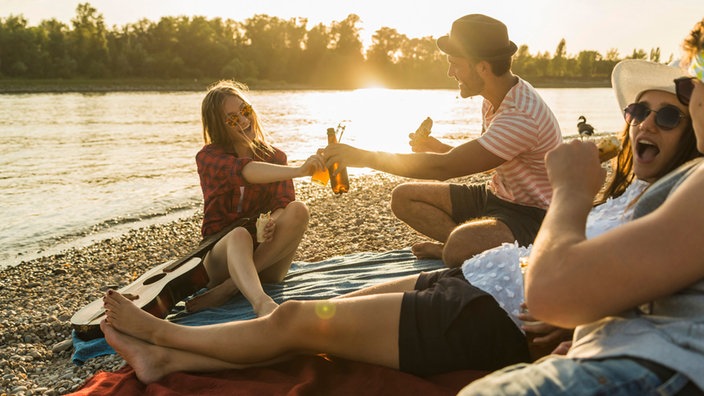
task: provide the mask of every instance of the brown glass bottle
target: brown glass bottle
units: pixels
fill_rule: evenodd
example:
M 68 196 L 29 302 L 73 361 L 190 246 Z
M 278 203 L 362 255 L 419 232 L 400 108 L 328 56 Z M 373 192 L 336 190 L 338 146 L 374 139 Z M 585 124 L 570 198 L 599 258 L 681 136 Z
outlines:
M 339 194 L 344 193 L 349 191 L 349 182 L 346 167 L 339 167 L 339 163 L 335 162 L 328 169 L 330 177 L 330 182 L 332 189 L 335 194 Z M 327 131 L 328 144 L 337 143 L 336 132 L 334 128 L 328 128 Z M 337 174 L 333 174 L 337 171 Z

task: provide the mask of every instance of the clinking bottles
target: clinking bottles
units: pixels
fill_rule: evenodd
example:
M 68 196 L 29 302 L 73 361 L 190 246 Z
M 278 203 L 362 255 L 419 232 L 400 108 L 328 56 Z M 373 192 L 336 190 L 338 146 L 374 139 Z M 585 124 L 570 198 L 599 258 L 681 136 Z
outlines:
M 339 194 L 344 193 L 349 191 L 349 182 L 346 167 L 340 167 L 338 163 L 334 162 L 328 169 L 330 177 L 330 181 L 332 189 L 335 194 Z M 328 144 L 336 143 L 338 142 L 335 129 L 333 128 L 328 128 L 327 131 Z M 338 174 L 334 174 L 337 170 Z

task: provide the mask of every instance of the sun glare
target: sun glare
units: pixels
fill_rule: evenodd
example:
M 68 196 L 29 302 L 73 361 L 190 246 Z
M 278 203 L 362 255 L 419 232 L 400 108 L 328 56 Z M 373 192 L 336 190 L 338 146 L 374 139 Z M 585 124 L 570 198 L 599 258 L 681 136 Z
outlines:
M 413 106 L 407 99 L 399 95 L 393 89 L 375 87 L 355 90 L 352 95 L 355 106 L 350 108 L 350 118 L 355 121 L 351 124 L 350 136 L 355 136 L 357 145 L 374 150 L 397 151 L 408 151 L 406 132 L 412 129 L 415 122 L 409 115 Z
M 380 81 L 376 80 L 370 80 L 363 83 L 362 86 L 361 90 L 367 90 L 371 89 L 373 90 L 386 89 L 385 85 Z

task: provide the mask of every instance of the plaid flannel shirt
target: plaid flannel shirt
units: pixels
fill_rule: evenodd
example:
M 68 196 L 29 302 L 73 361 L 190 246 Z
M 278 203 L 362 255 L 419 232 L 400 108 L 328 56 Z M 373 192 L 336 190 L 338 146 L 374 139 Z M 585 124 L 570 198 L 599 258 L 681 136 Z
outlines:
M 291 179 L 280 182 L 261 184 L 252 184 L 247 182 L 242 175 L 242 169 L 254 158 L 240 158 L 232 151 L 227 151 L 216 145 L 210 144 L 205 146 L 197 153 L 196 160 L 204 201 L 204 217 L 202 227 L 202 233 L 203 237 L 216 233 L 238 219 L 247 217 L 255 219 L 262 213 L 286 207 L 288 203 L 295 200 L 295 190 Z M 274 153 L 268 158 L 258 159 L 269 163 L 287 165 L 287 157 L 284 152 L 274 148 Z

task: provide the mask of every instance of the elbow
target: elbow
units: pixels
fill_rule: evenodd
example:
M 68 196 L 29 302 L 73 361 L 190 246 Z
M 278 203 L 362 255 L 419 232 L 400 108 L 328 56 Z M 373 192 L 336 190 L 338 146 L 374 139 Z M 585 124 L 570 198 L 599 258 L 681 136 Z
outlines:
M 564 284 L 550 283 L 550 279 L 544 279 L 551 276 L 548 274 L 541 274 L 543 279 L 530 281 L 526 284 L 525 295 L 525 302 L 532 316 L 540 320 L 559 327 L 568 328 L 572 328 L 585 322 L 582 316 L 584 307 L 583 304 L 579 304 L 579 298 Z
M 256 182 L 252 180 L 257 172 L 254 172 L 254 167 L 250 166 L 251 163 L 249 163 L 244 166 L 241 171 L 241 175 L 242 177 L 247 183 L 256 184 Z
M 532 282 L 526 285 L 525 296 L 525 302 L 532 316 L 533 316 L 543 321 L 553 323 L 554 318 L 557 308 L 554 303 L 554 298 L 550 296 L 550 294 L 547 289 L 536 284 L 536 282 Z
M 541 321 L 563 328 L 572 328 L 599 319 L 599 317 L 594 315 L 584 301 L 573 294 L 566 296 L 564 294 L 552 292 L 546 289 L 527 288 L 526 293 L 525 300 L 531 315 Z
M 567 314 L 559 305 L 552 302 L 547 302 L 539 297 L 526 297 L 526 303 L 531 315 L 538 320 L 544 322 L 549 323 L 555 326 L 565 328 L 571 328 L 575 327 L 574 321 L 565 314 Z

